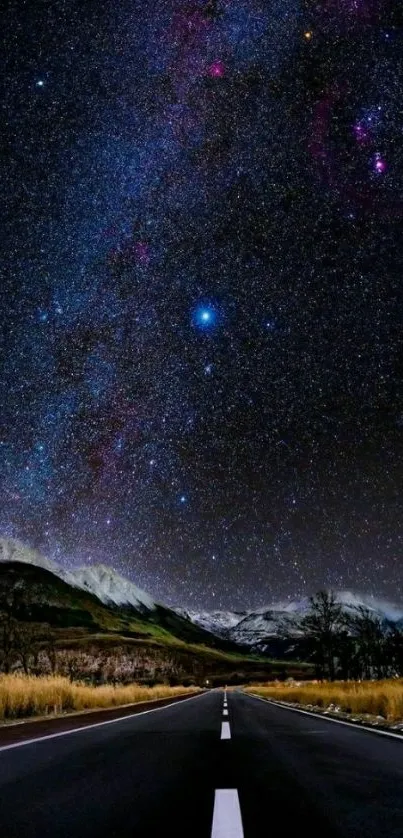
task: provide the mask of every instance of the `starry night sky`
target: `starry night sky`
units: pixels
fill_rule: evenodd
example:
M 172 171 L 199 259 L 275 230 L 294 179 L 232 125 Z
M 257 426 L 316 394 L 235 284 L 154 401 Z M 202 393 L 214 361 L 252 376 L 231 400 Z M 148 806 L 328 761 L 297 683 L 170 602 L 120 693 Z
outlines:
M 163 601 L 193 607 L 259 607 L 276 598 L 311 593 L 323 584 L 390 596 L 402 596 L 403 504 L 403 15 L 396 0 L 113 0 L 8 0 L 4 20 L 2 112 L 3 150 L 1 281 L 2 296 L 1 532 L 39 548 L 65 566 L 105 562 Z

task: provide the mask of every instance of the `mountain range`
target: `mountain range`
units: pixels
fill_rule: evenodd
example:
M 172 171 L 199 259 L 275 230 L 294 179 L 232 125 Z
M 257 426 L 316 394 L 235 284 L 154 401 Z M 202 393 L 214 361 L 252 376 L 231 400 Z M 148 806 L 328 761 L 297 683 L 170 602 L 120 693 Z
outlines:
M 295 654 L 302 635 L 299 622 L 310 610 L 309 596 L 296 600 L 277 602 L 255 611 L 234 612 L 226 611 L 199 612 L 177 608 L 177 612 L 211 633 L 258 652 L 274 656 L 280 655 L 287 658 L 289 654 Z M 403 607 L 383 599 L 366 594 L 357 594 L 347 590 L 335 592 L 336 599 L 342 606 L 344 612 L 352 614 L 359 608 L 364 608 L 378 618 L 386 625 L 391 624 L 403 625 Z
M 185 615 L 161 604 L 109 567 L 103 565 L 67 570 L 16 540 L 0 539 L 0 613 L 17 619 L 16 637 L 20 646 L 13 649 L 8 667 L 21 666 L 21 645 L 31 648 L 31 670 L 37 674 L 57 672 L 74 678 L 102 683 L 112 680 L 127 682 L 154 683 L 158 682 L 211 684 L 240 683 L 250 680 L 266 680 L 271 677 L 299 676 L 310 668 L 302 662 L 270 661 L 227 638 L 210 632 Z M 5 647 L 0 647 L 0 665 L 4 668 Z
M 217 650 L 226 653 L 252 653 L 286 660 L 303 659 L 303 645 L 300 620 L 310 609 L 309 597 L 278 602 L 257 610 L 231 611 L 197 611 L 180 608 L 169 608 L 159 603 L 129 580 L 124 578 L 110 567 L 102 564 L 75 569 L 66 570 L 40 553 L 12 539 L 0 539 L 0 582 L 14 567 L 20 576 L 25 574 L 21 566 L 30 566 L 38 570 L 33 573 L 36 580 L 40 568 L 55 589 L 55 579 L 59 580 L 57 601 L 79 602 L 81 615 L 86 611 L 91 614 L 92 629 L 111 627 L 121 633 L 152 637 L 154 641 L 175 644 L 179 641 Z M 359 606 L 365 607 L 387 624 L 394 623 L 403 625 L 403 607 L 374 596 L 339 590 L 335 595 L 345 611 L 352 612 Z M 68 616 L 59 614 L 57 619 L 77 625 L 77 615 L 71 608 Z M 64 584 L 64 598 L 61 594 L 60 582 Z M 81 621 L 89 625 L 88 620 L 81 616 Z M 49 594 L 48 610 L 53 596 Z

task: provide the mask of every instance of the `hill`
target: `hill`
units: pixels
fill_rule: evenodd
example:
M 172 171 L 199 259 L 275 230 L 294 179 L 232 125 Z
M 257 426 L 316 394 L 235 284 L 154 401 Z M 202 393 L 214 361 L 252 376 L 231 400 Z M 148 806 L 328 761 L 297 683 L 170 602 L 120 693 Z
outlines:
M 198 683 L 231 680 L 240 681 L 258 677 L 266 678 L 276 673 L 281 675 L 284 670 L 282 662 L 273 663 L 258 656 L 244 653 L 233 642 L 213 635 L 184 617 L 146 597 L 139 597 L 136 602 L 117 603 L 105 597 L 105 602 L 89 590 L 67 581 L 43 565 L 18 561 L 1 561 L 0 566 L 0 612 L 16 622 L 20 637 L 11 656 L 13 666 L 22 659 L 21 646 L 31 645 L 30 671 L 53 671 L 53 667 L 64 674 L 101 682 L 105 680 L 137 680 L 149 683 L 165 679 L 173 683 L 191 681 Z

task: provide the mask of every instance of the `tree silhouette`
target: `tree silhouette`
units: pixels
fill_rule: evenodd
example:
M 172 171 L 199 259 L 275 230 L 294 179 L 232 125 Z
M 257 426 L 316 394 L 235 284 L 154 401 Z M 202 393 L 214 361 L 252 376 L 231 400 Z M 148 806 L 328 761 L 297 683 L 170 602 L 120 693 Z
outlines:
M 385 626 L 380 618 L 365 606 L 358 606 L 353 614 L 345 618 L 354 639 L 356 663 L 359 676 L 366 679 L 384 677 L 387 673 L 388 668 L 386 636 Z
M 301 621 L 300 626 L 312 650 L 313 659 L 316 665 L 317 674 L 321 677 L 327 677 L 333 681 L 335 677 L 337 650 L 337 641 L 343 629 L 343 614 L 342 607 L 337 601 L 333 592 L 322 590 L 310 598 L 311 611 Z

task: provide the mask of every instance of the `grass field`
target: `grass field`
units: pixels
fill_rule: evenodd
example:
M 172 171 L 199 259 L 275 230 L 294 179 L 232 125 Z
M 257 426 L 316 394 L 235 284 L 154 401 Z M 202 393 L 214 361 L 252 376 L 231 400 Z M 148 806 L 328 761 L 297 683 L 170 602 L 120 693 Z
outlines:
M 0 722 L 11 719 L 41 716 L 51 713 L 60 713 L 90 709 L 105 708 L 149 700 L 172 697 L 189 692 L 195 692 L 197 688 L 180 686 L 176 687 L 161 686 L 145 687 L 134 684 L 119 686 L 104 685 L 96 687 L 78 683 L 72 683 L 66 678 L 59 676 L 48 676 L 42 677 L 19 675 L 0 675 Z
M 245 690 L 267 698 L 305 705 L 311 705 L 326 709 L 332 705 L 347 713 L 380 716 L 389 721 L 403 721 L 403 679 L 391 679 L 380 681 L 346 682 L 313 682 L 301 684 L 279 683 L 271 683 L 249 687 Z

